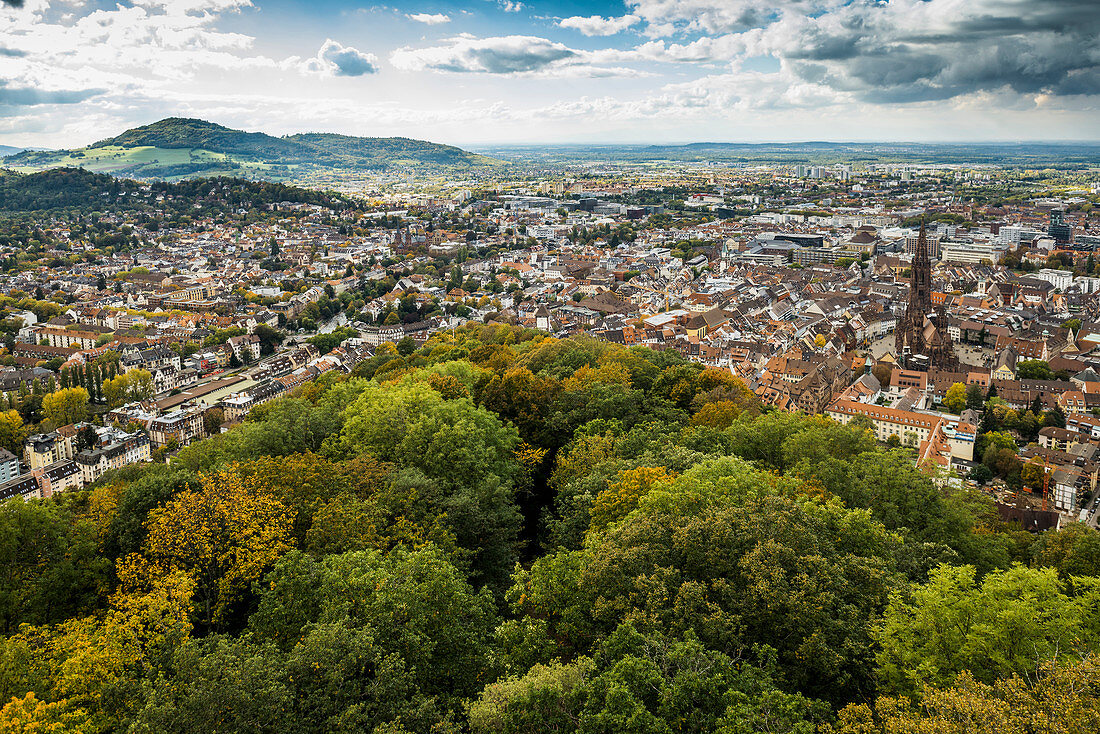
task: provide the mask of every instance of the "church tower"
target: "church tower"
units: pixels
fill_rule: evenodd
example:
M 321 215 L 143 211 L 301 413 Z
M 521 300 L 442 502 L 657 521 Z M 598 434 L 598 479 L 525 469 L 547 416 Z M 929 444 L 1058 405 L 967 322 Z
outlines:
M 958 364 L 947 328 L 946 313 L 941 310 L 934 324 L 932 320 L 933 315 L 931 268 L 925 225 L 922 221 L 911 269 L 909 300 L 904 314 L 896 329 L 895 349 L 899 364 L 904 368 L 925 370 L 930 366 L 953 369 Z

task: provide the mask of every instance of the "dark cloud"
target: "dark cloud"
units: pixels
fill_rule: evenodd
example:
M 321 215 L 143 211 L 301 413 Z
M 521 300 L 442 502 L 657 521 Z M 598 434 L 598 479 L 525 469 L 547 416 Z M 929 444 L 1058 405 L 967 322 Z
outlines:
M 24 0 L 0 0 L 3 5 L 16 8 L 22 8 L 24 5 Z
M 789 61 L 800 78 L 857 94 L 863 100 L 883 102 L 910 102 L 940 100 L 975 92 L 1009 90 L 1019 93 L 1063 95 L 1100 94 L 1100 87 L 1092 85 L 1100 73 L 1100 0 L 973 0 L 964 4 L 928 0 L 923 3 L 854 3 L 825 14 L 771 27 L 792 31 L 786 38 L 775 32 L 776 55 Z
M 82 102 L 92 97 L 105 93 L 106 89 L 70 90 L 42 90 L 29 87 L 8 87 L 0 82 L 0 106 L 14 107 L 31 106 L 47 104 L 74 104 Z

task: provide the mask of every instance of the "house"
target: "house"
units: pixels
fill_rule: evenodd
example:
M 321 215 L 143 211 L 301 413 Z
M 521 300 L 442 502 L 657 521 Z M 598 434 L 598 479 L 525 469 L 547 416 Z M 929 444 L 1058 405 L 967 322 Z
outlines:
M 16 456 L 6 449 L 0 448 L 0 485 L 7 483 L 19 475 L 19 461 Z
M 119 436 L 112 436 L 110 441 L 104 445 L 85 449 L 77 453 L 74 460 L 80 469 L 83 483 L 87 485 L 99 479 L 105 472 L 150 459 L 150 441 L 147 435 L 140 430 L 130 434 L 123 433 Z
M 184 411 L 180 410 L 150 420 L 147 427 L 151 443 L 156 449 L 174 442 L 179 446 L 187 445 L 194 439 L 202 436 L 203 428 L 202 411 L 196 410 Z
M 248 334 L 229 338 L 227 343 L 236 359 L 243 364 L 248 364 L 257 361 L 260 357 L 261 343 L 260 338 L 253 334 Z
M 27 438 L 24 444 L 24 461 L 32 472 L 50 466 L 59 462 L 72 459 L 74 451 L 74 442 L 72 438 L 64 435 L 57 431 L 46 434 L 36 434 Z

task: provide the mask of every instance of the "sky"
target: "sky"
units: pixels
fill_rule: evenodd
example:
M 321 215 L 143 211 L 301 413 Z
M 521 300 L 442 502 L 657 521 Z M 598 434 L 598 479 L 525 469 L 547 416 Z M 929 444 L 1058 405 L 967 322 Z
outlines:
M 398 135 L 469 146 L 501 144 L 840 141 L 1013 141 L 1100 140 L 1100 0 L 468 0 L 365 3 L 319 0 L 0 0 L 0 145 L 76 148 L 168 116 L 196 117 L 239 128 L 276 134 L 327 132 L 373 136 Z

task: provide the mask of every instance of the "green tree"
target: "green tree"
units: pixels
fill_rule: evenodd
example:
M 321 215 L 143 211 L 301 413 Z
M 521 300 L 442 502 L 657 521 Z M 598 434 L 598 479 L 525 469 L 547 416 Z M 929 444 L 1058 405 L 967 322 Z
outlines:
M 1032 674 L 1053 657 L 1075 651 L 1096 651 L 1100 638 L 1089 608 L 1100 599 L 1100 582 L 1094 579 L 1082 581 L 1076 597 L 1067 595 L 1055 569 L 1030 569 L 1018 566 L 1008 570 L 991 572 L 978 582 L 973 566 L 941 567 L 931 574 L 928 583 L 894 595 L 876 636 L 880 646 L 877 675 L 884 692 L 918 692 L 924 683 L 946 687 L 962 670 L 970 671 L 977 680 L 989 683 L 1003 677 Z
M 480 579 L 503 583 L 514 562 L 515 541 L 519 518 L 514 499 L 514 482 L 518 469 L 514 454 L 520 440 L 514 427 L 503 424 L 495 415 L 464 398 L 446 400 L 424 384 L 370 386 L 346 409 L 344 429 L 338 444 L 338 452 L 354 455 L 368 452 L 386 461 L 416 468 L 441 485 L 447 497 L 448 522 L 461 546 L 476 552 L 474 568 Z
M 966 388 L 966 408 L 973 410 L 980 410 L 984 403 L 984 396 L 980 385 L 976 383 L 969 383 Z

